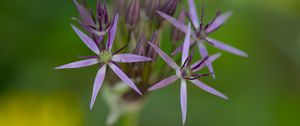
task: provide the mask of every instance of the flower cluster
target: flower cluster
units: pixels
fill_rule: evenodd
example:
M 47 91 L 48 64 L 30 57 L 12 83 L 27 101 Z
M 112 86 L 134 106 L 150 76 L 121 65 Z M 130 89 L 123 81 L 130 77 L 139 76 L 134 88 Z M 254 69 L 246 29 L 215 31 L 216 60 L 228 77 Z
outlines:
M 81 4 L 74 0 L 74 2 L 80 14 L 80 18 L 72 18 L 87 32 L 83 32 L 72 24 L 71 26 L 75 32 L 84 43 L 95 55 L 91 56 L 82 56 L 83 60 L 71 63 L 57 67 L 56 69 L 77 68 L 95 65 L 99 67 L 94 83 L 90 105 L 90 109 L 92 109 L 99 91 L 105 81 L 105 76 L 110 76 L 111 80 L 106 80 L 106 83 L 112 87 L 120 79 L 132 89 L 123 94 L 122 98 L 125 100 L 136 100 L 143 99 L 148 92 L 165 87 L 169 85 L 177 80 L 181 80 L 180 97 L 180 101 L 182 113 L 182 122 L 185 124 L 187 107 L 187 89 L 186 84 L 189 82 L 206 91 L 222 98 L 227 99 L 225 95 L 200 81 L 199 78 L 206 76 L 211 76 L 215 79 L 215 75 L 212 63 L 222 55 L 219 53 L 209 56 L 205 43 L 221 50 L 240 56 L 247 57 L 246 53 L 242 51 L 208 36 L 222 26 L 231 15 L 231 11 L 223 14 L 218 12 L 215 18 L 210 23 L 204 24 L 204 7 L 202 7 L 202 12 L 199 19 L 194 0 L 188 0 L 189 11 L 182 10 L 179 15 L 178 19 L 173 17 L 177 7 L 181 1 L 177 0 L 144 0 L 146 1 L 134 0 L 127 1 L 121 0 L 116 0 L 114 4 L 115 10 L 109 12 L 105 4 L 99 0 L 97 1 L 96 14 L 90 9 L 88 9 L 86 4 Z M 168 55 L 160 48 L 161 31 L 164 29 L 163 20 L 167 21 L 174 26 L 172 34 L 172 42 L 168 42 L 174 50 L 171 56 L 181 52 L 181 64 L 180 66 Z M 159 74 L 154 71 L 157 66 L 158 68 L 157 56 L 161 57 L 169 67 L 162 67 Z M 193 63 L 194 47 L 198 47 L 201 59 Z M 209 73 L 200 74 L 199 71 L 207 66 Z M 113 75 L 106 75 L 114 73 L 119 79 L 111 77 Z M 178 44 L 183 38 L 184 37 L 183 43 L 177 47 Z M 110 13 L 115 16 L 111 19 L 109 18 Z M 108 66 L 113 72 L 107 72 Z M 115 52 L 112 48 L 118 48 Z M 174 69 L 174 75 L 170 75 Z M 120 53 L 126 51 L 130 53 Z M 122 64 L 124 63 L 132 63 L 130 64 Z

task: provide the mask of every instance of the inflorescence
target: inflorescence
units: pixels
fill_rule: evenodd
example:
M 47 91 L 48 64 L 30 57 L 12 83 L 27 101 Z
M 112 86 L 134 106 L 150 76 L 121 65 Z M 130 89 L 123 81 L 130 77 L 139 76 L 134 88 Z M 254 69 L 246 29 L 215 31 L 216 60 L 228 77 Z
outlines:
M 213 20 L 208 23 L 204 24 L 204 7 L 203 5 L 201 15 L 197 15 L 197 9 L 194 0 L 188 0 L 188 11 L 182 9 L 177 19 L 173 17 L 179 4 L 185 1 L 175 0 L 146 0 L 142 1 L 138 0 L 114 0 L 112 10 L 108 11 L 106 4 L 100 0 L 97 1 L 96 14 L 93 14 L 92 10 L 87 8 L 86 0 L 82 4 L 74 1 L 81 18 L 73 18 L 85 32 L 82 31 L 72 24 L 71 26 L 75 32 L 84 43 L 95 55 L 89 56 L 82 56 L 83 60 L 56 67 L 56 69 L 79 68 L 93 65 L 97 65 L 99 69 L 95 78 L 90 105 L 90 109 L 92 109 L 99 91 L 105 79 L 106 74 L 112 74 L 112 72 L 121 80 L 132 89 L 126 93 L 124 99 L 128 98 L 137 100 L 143 98 L 147 92 L 166 87 L 177 80 L 181 80 L 180 95 L 180 101 L 182 113 L 182 123 L 184 124 L 186 119 L 187 101 L 187 92 L 186 83 L 190 82 L 200 88 L 208 92 L 224 99 L 228 99 L 225 95 L 200 81 L 199 78 L 207 76 L 212 76 L 215 80 L 215 74 L 212 63 L 222 55 L 218 53 L 210 56 L 207 49 L 206 44 L 227 52 L 244 57 L 248 56 L 245 52 L 210 37 L 208 36 L 221 27 L 232 14 L 231 12 L 222 13 L 218 12 Z M 172 24 L 173 28 L 170 42 L 161 40 L 164 20 Z M 171 55 L 175 55 L 181 52 L 181 64 L 177 66 L 176 58 L 172 58 L 161 49 L 159 47 L 162 42 L 174 50 Z M 159 66 L 157 61 L 158 56 L 163 59 L 169 67 L 161 67 L 158 74 L 154 69 Z M 193 63 L 194 47 L 198 48 L 201 59 Z M 112 85 L 119 80 L 114 78 L 106 80 L 107 84 Z M 209 73 L 200 74 L 199 71 L 207 66 Z M 108 67 L 113 71 L 111 72 L 106 72 Z M 111 20 L 110 15 L 115 15 Z M 174 74 L 170 76 L 172 69 Z M 114 47 L 117 51 L 112 51 Z M 130 53 L 120 53 L 125 51 Z M 183 40 L 182 44 L 178 43 Z

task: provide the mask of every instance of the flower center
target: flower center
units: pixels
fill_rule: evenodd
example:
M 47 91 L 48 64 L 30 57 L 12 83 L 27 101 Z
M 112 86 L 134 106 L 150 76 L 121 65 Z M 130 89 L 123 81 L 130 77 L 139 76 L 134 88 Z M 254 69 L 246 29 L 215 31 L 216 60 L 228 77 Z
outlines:
M 102 62 L 106 64 L 112 59 L 112 53 L 107 51 L 103 51 L 101 52 L 100 52 L 99 56 L 100 62 Z
M 190 78 L 192 75 L 192 69 L 189 67 L 183 67 L 181 70 L 181 74 L 182 78 Z

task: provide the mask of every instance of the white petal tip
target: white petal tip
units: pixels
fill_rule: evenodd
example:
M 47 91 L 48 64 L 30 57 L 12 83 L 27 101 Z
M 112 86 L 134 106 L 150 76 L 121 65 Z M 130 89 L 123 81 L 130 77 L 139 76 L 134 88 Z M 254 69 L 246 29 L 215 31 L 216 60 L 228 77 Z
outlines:
M 93 104 L 90 105 L 90 110 L 94 109 L 93 108 Z
M 58 67 L 53 68 L 56 70 L 59 70 L 64 68 Z
M 230 99 L 226 96 L 224 95 L 220 96 L 220 97 L 226 100 Z
M 140 91 L 136 93 L 138 93 L 138 94 L 142 96 L 143 95 Z
M 216 79 L 216 78 L 215 74 L 212 74 L 212 77 L 215 81 Z
M 245 53 L 240 56 L 247 58 L 250 56 L 246 53 Z
M 222 56 L 222 53 L 218 53 L 214 55 L 216 56 L 214 57 L 220 58 L 218 57 Z

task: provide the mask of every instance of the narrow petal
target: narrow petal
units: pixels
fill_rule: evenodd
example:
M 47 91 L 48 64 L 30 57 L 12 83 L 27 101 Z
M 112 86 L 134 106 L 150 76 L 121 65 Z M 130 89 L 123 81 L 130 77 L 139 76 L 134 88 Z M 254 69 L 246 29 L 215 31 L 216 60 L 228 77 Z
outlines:
M 214 39 L 210 38 L 207 37 L 206 39 L 209 43 L 213 44 L 213 46 L 222 50 L 226 51 L 230 53 L 244 57 L 248 57 L 248 54 L 236 48 L 224 43 Z
M 198 80 L 190 80 L 191 82 L 200 88 L 204 90 L 205 90 L 205 91 L 220 97 L 224 99 L 228 99 L 228 97 L 216 90 L 209 86 Z
M 113 45 L 113 44 L 115 37 L 116 31 L 118 20 L 118 18 L 119 14 L 117 13 L 114 18 L 114 21 L 113 19 L 112 25 L 109 30 L 107 42 L 107 49 L 110 51 Z
M 117 55 L 113 55 L 112 60 L 112 61 L 117 62 L 129 63 L 134 62 L 150 61 L 151 61 L 151 58 L 138 55 L 132 54 L 115 54 Z
M 180 96 L 181 105 L 182 115 L 182 122 L 184 126 L 186 119 L 187 104 L 187 93 L 186 80 L 182 79 L 181 80 Z
M 211 63 L 217 59 L 221 56 L 221 53 L 219 53 L 209 56 L 207 60 L 197 68 L 192 71 L 194 72 L 198 71 L 202 69 L 209 63 Z M 191 67 L 193 68 L 194 67 L 203 60 L 200 60 L 198 61 L 193 64 L 192 65 Z
M 106 64 L 102 66 L 98 71 L 94 82 L 92 96 L 90 104 L 90 109 L 92 109 L 94 104 L 99 91 L 102 86 L 105 76 L 107 66 Z
M 171 67 L 176 70 L 179 68 L 177 64 L 176 65 L 176 61 L 175 63 L 172 58 L 168 56 L 168 55 L 155 45 L 149 42 L 147 43 L 150 44 L 158 54 L 158 56 L 159 54 L 161 58 Z
M 88 60 L 83 60 L 75 62 L 74 62 L 60 66 L 55 68 L 56 69 L 60 69 L 75 68 L 79 68 L 93 65 L 98 63 L 98 60 L 96 59 L 86 59 Z
M 188 0 L 189 8 L 189 14 L 192 22 L 196 29 L 200 28 L 199 27 L 199 23 L 200 24 L 197 12 L 197 9 L 196 9 L 194 0 Z
M 85 7 L 81 5 L 75 0 L 72 1 L 75 3 L 75 4 L 79 13 L 80 13 L 81 19 L 84 24 L 90 26 L 94 26 L 95 24 L 92 17 L 90 13 Z
M 182 51 L 183 49 L 183 44 L 181 45 L 172 52 L 171 55 L 174 55 Z M 191 41 L 190 45 L 193 45 L 195 42 L 196 41 Z
M 188 28 L 185 38 L 183 45 L 183 49 L 181 62 L 182 64 L 180 65 L 183 65 L 187 58 L 189 54 L 190 44 L 190 42 L 191 28 L 189 23 Z
M 89 49 L 91 49 L 94 53 L 99 54 L 99 50 L 97 46 L 93 40 L 77 28 L 76 26 L 72 25 L 71 26 L 76 33 L 80 38 L 86 45 Z
M 203 42 L 204 41 L 199 40 L 197 43 L 199 51 L 200 51 L 200 54 L 202 58 L 209 56 L 209 55 L 205 46 Z M 212 66 L 211 62 L 207 62 L 206 65 L 210 73 L 212 73 L 212 77 L 215 79 L 216 78 L 214 72 L 213 66 Z
M 129 86 L 139 94 L 142 95 L 142 94 L 138 88 L 136 86 L 130 78 L 129 80 L 129 78 L 119 67 L 112 63 L 109 63 L 110 68 L 114 71 L 115 74 Z
M 158 11 L 156 12 L 162 17 L 168 21 L 177 28 L 183 32 L 186 33 L 188 28 L 187 27 L 184 23 L 182 23 L 176 19 L 162 12 Z
M 207 28 L 205 31 L 207 32 L 205 33 L 210 33 L 216 30 L 217 29 L 226 22 L 228 18 L 232 15 L 232 12 L 228 12 L 223 14 L 222 14 L 217 17 L 216 18 Z
M 163 80 L 162 80 L 159 82 L 155 84 L 147 90 L 150 91 L 151 91 L 159 89 L 167 86 L 176 81 L 178 78 L 175 74 L 174 76 L 169 76 L 171 77 L 166 78 Z
M 182 51 L 183 49 L 183 45 L 180 45 L 179 47 L 174 50 L 171 54 L 172 56 Z

